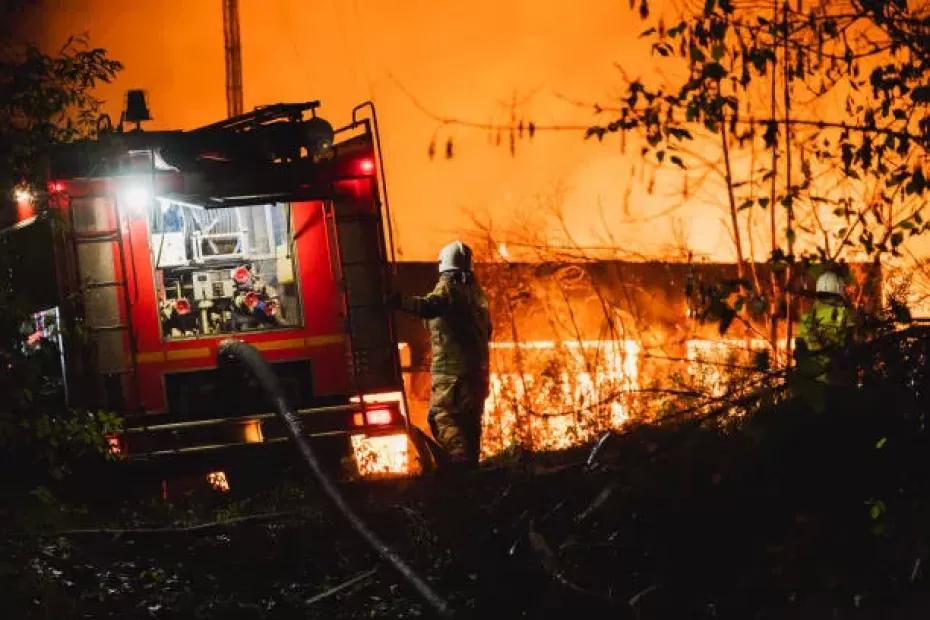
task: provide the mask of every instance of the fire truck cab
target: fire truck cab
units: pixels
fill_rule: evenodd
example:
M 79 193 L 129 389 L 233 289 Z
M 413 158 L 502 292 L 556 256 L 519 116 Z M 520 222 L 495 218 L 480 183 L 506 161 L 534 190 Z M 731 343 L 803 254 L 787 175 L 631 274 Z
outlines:
M 125 415 L 126 430 L 108 441 L 122 459 L 147 461 L 285 441 L 284 434 L 260 388 L 217 361 L 217 346 L 230 337 L 254 345 L 275 370 L 308 435 L 334 448 L 358 475 L 407 473 L 412 456 L 392 310 L 386 305 L 392 259 L 390 228 L 374 108 L 370 103 L 354 108 L 350 125 L 336 129 L 317 115 L 318 102 L 276 104 L 191 131 L 102 130 L 96 140 L 64 145 L 51 157 L 47 213 L 34 217 L 31 226 L 48 226 L 58 293 L 58 306 L 41 308 L 40 323 L 59 323 L 68 401 L 71 406 L 112 409 Z

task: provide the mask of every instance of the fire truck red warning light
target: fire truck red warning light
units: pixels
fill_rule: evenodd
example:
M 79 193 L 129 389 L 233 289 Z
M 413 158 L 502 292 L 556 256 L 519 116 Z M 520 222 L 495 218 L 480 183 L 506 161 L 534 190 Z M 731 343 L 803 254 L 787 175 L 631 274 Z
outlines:
M 379 408 L 377 409 L 370 409 L 366 411 L 365 416 L 367 424 L 372 425 L 386 425 L 391 423 L 392 419 L 391 411 L 387 408 Z
M 365 175 L 369 175 L 373 174 L 375 168 L 374 161 L 370 158 L 362 158 L 358 163 L 358 167 L 361 174 Z

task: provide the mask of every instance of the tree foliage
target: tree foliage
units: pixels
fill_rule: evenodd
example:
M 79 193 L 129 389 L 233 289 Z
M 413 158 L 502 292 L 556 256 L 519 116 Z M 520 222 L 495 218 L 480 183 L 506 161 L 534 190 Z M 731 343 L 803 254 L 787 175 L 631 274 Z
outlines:
M 772 165 L 753 178 L 737 183 L 745 189 L 778 180 L 770 192 L 746 192 L 737 199 L 738 209 L 783 209 L 788 223 L 771 251 L 793 259 L 795 241 L 806 232 L 812 238 L 811 253 L 819 259 L 836 259 L 846 247 L 874 258 L 886 253 L 895 255 L 906 238 L 929 230 L 920 209 L 929 186 L 925 159 L 930 140 L 930 9 L 922 2 L 862 0 L 841 3 L 773 2 L 769 10 L 729 0 L 706 0 L 703 9 L 668 27 L 661 18 L 643 32 L 657 58 L 686 65 L 686 77 L 680 83 L 652 85 L 641 79 L 628 81 L 613 121 L 590 128 L 588 135 L 603 138 L 607 133 L 634 130 L 642 133 L 657 160 L 685 167 L 688 158 L 682 153 L 701 131 L 717 134 L 727 131 L 738 148 L 755 139 L 775 155 Z M 828 172 L 867 191 L 863 200 L 828 195 L 821 177 Z M 800 209 L 812 209 L 830 202 L 833 216 L 843 221 L 840 226 L 806 225 L 795 217 Z M 648 15 L 647 3 L 639 3 L 639 9 Z
M 91 136 L 95 134 L 102 101 L 95 96 L 94 90 L 100 83 L 109 83 L 123 66 L 108 56 L 107 50 L 89 47 L 87 37 L 71 37 L 57 54 L 49 55 L 32 45 L 19 46 L 6 45 L 0 57 L 0 196 L 0 209 L 8 208 L 12 197 L 12 190 L 17 184 L 25 183 L 35 191 L 43 185 L 43 158 L 51 145 Z
M 106 433 L 119 428 L 119 418 L 108 412 L 71 411 L 64 404 L 59 352 L 53 341 L 39 339 L 31 313 L 37 310 L 24 300 L 30 292 L 16 289 L 17 270 L 30 269 L 15 249 L 8 232 L 0 234 L 0 395 L 0 460 L 6 472 L 16 472 L 16 479 L 5 476 L 2 482 L 20 486 L 31 484 L 45 475 L 60 480 L 82 456 L 106 453 Z M 47 55 L 34 46 L 5 45 L 0 62 L 0 228 L 7 219 L 3 212 L 9 209 L 15 186 L 26 184 L 39 204 L 45 199 L 39 190 L 44 184 L 43 159 L 52 145 L 91 136 L 95 133 L 101 102 L 93 93 L 98 84 L 111 81 L 122 65 L 109 57 L 104 49 L 89 48 L 85 37 L 71 38 L 56 55 Z

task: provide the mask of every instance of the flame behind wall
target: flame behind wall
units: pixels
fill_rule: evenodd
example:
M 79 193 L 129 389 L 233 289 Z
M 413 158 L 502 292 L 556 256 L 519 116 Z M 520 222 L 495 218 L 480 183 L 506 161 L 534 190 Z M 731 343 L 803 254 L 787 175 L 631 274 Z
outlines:
M 479 264 L 477 274 L 490 300 L 495 335 L 491 347 L 490 392 L 484 412 L 482 454 L 486 459 L 516 445 L 527 450 L 555 450 L 591 440 L 603 431 L 620 429 L 631 423 L 652 421 L 681 410 L 698 409 L 731 392 L 738 393 L 778 377 L 766 360 L 772 360 L 771 344 L 757 334 L 760 326 L 734 325 L 723 338 L 713 323 L 702 324 L 689 313 L 684 284 L 690 268 L 710 279 L 730 277 L 734 265 L 690 266 L 685 264 L 600 262 L 583 264 Z M 422 322 L 402 315 L 397 320 L 405 354 L 409 354 L 408 392 L 414 422 L 424 428 L 429 397 L 429 367 L 427 333 Z M 404 292 L 421 294 L 430 289 L 435 276 L 434 264 L 402 265 L 398 281 Z M 783 334 L 776 347 L 784 352 Z

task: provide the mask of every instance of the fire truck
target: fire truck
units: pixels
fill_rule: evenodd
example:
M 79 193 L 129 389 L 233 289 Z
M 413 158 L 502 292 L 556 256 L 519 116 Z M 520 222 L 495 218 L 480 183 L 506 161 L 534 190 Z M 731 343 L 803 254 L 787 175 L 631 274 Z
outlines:
M 368 102 L 353 109 L 350 124 L 336 129 L 318 115 L 319 101 L 275 104 L 189 131 L 142 131 L 140 124 L 149 114 L 140 93 L 129 93 L 127 112 L 116 128 L 104 118 L 96 139 L 60 146 L 49 159 L 48 208 L 38 215 L 24 210 L 13 234 L 28 238 L 26 251 L 36 255 L 29 273 L 42 287 L 53 281 L 55 296 L 36 309 L 37 330 L 59 340 L 67 403 L 73 407 L 118 411 L 126 418 L 124 431 L 108 439 L 112 452 L 124 460 L 152 462 L 189 455 L 218 454 L 225 458 L 239 450 L 257 450 L 286 440 L 265 396 L 242 375 L 217 362 L 217 345 L 229 337 L 249 343 L 272 365 L 292 405 L 299 411 L 306 434 L 356 475 L 407 473 L 413 461 L 395 328 L 387 302 L 393 258 L 390 222 L 374 106 Z M 122 130 L 126 122 L 137 121 L 134 129 Z

